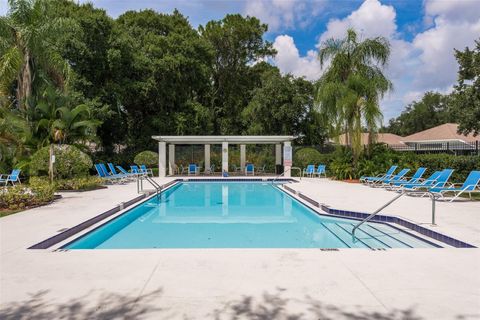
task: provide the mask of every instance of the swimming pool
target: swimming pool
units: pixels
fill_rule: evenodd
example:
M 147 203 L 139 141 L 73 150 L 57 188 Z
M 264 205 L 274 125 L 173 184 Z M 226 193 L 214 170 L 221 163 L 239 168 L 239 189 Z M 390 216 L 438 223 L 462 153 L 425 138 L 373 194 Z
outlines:
M 278 186 L 271 183 L 253 182 L 182 182 L 163 192 L 160 197 L 153 197 L 63 247 L 69 249 L 111 249 L 144 248 L 397 248 L 432 247 L 434 245 L 382 223 L 368 223 L 361 226 L 357 232 L 357 238 L 353 239 L 350 233 L 353 227 L 359 221 L 320 215 L 283 191 Z

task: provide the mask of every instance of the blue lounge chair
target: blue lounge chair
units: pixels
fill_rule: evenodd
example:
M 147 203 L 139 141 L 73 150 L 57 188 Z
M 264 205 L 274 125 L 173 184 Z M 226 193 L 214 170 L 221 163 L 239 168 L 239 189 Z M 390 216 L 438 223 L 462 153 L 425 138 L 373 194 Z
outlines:
M 390 169 L 384 174 L 380 174 L 376 176 L 364 176 L 360 177 L 360 182 L 365 183 L 367 183 L 373 181 L 382 181 L 389 178 L 393 177 L 393 174 L 398 167 L 399 166 L 394 165 L 390 167 Z
M 253 176 L 254 174 L 254 165 L 251 163 L 250 163 L 246 165 L 245 170 L 245 175 L 249 175 L 249 174 Z
M 189 164 L 188 169 L 188 175 L 196 175 L 198 174 L 197 165 L 195 164 Z
M 103 171 L 105 175 L 106 176 L 120 180 L 124 181 L 126 177 L 125 175 L 117 174 L 112 173 L 114 172 L 109 172 L 106 167 L 105 164 L 101 163 L 99 165 L 100 167 Z
M 471 199 L 471 193 L 476 192 L 480 192 L 477 188 L 480 182 L 480 171 L 471 171 L 467 177 L 465 181 L 460 187 L 456 187 L 455 184 L 452 184 L 448 187 L 433 187 L 428 190 L 442 198 L 445 198 L 444 193 L 448 193 L 451 192 L 456 194 L 450 201 L 451 202 L 461 195 L 463 192 L 468 192 Z
M 422 181 L 421 178 L 425 172 L 427 168 L 421 167 L 419 168 L 418 168 L 414 175 L 408 180 L 404 180 L 396 181 L 390 183 L 390 187 L 396 188 L 405 184 L 407 184 L 418 183 Z
M 404 177 L 410 170 L 411 169 L 402 169 L 402 170 L 393 176 L 389 178 L 382 180 L 373 181 L 369 182 L 371 186 L 376 187 L 380 186 L 381 187 L 385 187 L 390 186 L 390 183 L 401 181 Z
M 107 163 L 109 169 L 112 176 L 115 176 L 122 177 L 126 179 L 132 178 L 132 175 L 127 172 L 126 174 L 122 173 L 118 173 L 115 168 L 115 166 L 111 163 Z
M 9 175 L 5 174 L 1 174 L 0 177 L 0 183 L 3 183 L 6 187 L 10 182 L 13 186 L 14 185 L 17 183 L 21 184 L 20 177 L 19 177 L 21 170 L 19 169 L 13 169 L 11 173 Z
M 113 177 L 108 175 L 108 173 L 104 171 L 104 170 L 100 164 L 96 164 L 94 165 L 97 172 L 98 176 L 107 182 L 112 182 L 110 183 L 118 182 L 120 179 L 117 177 Z
M 303 176 L 305 176 L 312 177 L 315 171 L 315 166 L 312 164 L 308 164 L 306 168 L 304 168 L 303 172 Z
M 153 170 L 146 167 L 146 165 L 140 165 L 140 167 L 141 171 L 150 176 L 153 176 Z
M 317 168 L 317 170 L 315 170 L 314 175 L 316 175 L 320 178 L 323 174 L 326 179 L 326 165 L 319 165 Z
M 432 184 L 427 186 L 425 185 L 415 186 L 405 188 L 414 190 L 421 189 L 427 189 L 428 191 L 433 188 L 443 188 L 447 183 L 450 177 L 454 170 L 452 169 L 443 169 L 445 170 L 441 171 L 437 178 Z
M 436 182 L 436 181 L 442 172 L 443 171 L 435 171 L 431 176 L 424 180 L 413 183 L 406 183 L 402 184 L 398 190 L 411 189 L 415 188 L 416 187 L 429 187 L 433 186 Z
M 140 175 L 137 173 L 129 172 L 121 166 L 119 165 L 116 166 L 116 167 L 121 173 L 122 174 L 127 175 L 125 176 L 137 177 Z

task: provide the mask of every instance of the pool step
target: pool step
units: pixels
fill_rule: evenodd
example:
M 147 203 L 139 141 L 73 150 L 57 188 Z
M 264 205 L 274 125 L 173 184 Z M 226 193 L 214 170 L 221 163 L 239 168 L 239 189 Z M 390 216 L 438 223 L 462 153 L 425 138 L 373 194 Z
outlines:
M 417 248 L 429 248 L 433 247 L 429 244 L 421 240 L 407 234 L 406 234 L 399 230 L 394 229 L 383 224 L 371 224 L 370 226 L 375 228 L 384 233 L 394 238 L 398 241 L 400 241 L 406 244 L 410 247 Z
M 357 228 L 355 240 L 360 241 L 366 244 L 368 247 L 377 249 L 378 248 L 391 248 L 388 244 L 379 239 L 378 239 L 369 233 L 359 228 L 358 230 Z M 351 223 L 342 223 L 341 226 L 351 237 L 351 233 L 355 225 Z
M 326 224 L 328 225 L 328 229 L 343 242 L 347 244 L 348 247 L 363 248 L 372 248 L 372 247 L 363 241 L 355 241 L 353 244 L 352 241 L 353 239 L 351 233 L 339 223 L 335 222 L 336 223 Z
M 364 224 L 358 229 L 367 233 L 379 241 L 386 244 L 388 247 L 393 248 L 398 248 L 405 247 L 412 248 L 412 246 L 405 242 L 396 238 L 393 234 L 392 236 L 392 232 L 390 229 L 390 232 L 385 232 L 378 228 L 379 224 L 374 226 L 369 224 Z

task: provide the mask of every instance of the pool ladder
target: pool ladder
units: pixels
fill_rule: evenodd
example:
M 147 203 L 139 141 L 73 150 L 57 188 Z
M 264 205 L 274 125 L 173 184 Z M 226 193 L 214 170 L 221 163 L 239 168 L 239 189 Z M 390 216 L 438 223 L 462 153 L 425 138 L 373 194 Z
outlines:
M 300 181 L 302 177 L 302 172 L 301 168 L 297 167 L 292 167 L 290 168 L 274 178 L 271 182 L 272 184 L 281 177 L 285 175 L 285 173 L 286 173 L 294 169 L 297 170 L 299 170 L 299 177 Z
M 383 205 L 356 225 L 353 228 L 351 233 L 354 240 L 355 240 L 355 231 L 364 223 L 369 221 L 381 211 L 400 198 L 406 194 L 428 194 L 432 201 L 432 207 L 431 211 L 432 215 L 432 220 L 431 224 L 436 226 L 435 221 L 435 203 L 436 199 L 435 194 L 429 191 L 417 190 L 403 190 L 401 193 Z
M 137 192 L 140 193 L 144 192 L 143 185 L 143 181 L 144 179 L 148 182 L 154 187 L 157 199 L 158 200 L 163 187 L 147 175 L 140 175 L 138 176 L 137 177 Z

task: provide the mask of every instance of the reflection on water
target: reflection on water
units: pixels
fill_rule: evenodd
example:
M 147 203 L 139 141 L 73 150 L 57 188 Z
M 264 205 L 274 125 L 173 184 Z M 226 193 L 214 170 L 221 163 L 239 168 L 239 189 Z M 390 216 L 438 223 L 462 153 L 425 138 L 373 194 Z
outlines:
M 153 205 L 151 209 L 155 217 L 152 222 L 157 223 L 165 223 L 182 222 L 203 223 L 224 221 L 261 223 L 286 221 L 284 222 L 292 222 L 292 198 L 282 192 L 275 190 L 276 186 L 269 184 L 235 183 L 213 183 L 209 184 L 201 183 L 184 183 L 174 192 L 163 197 L 158 204 Z

